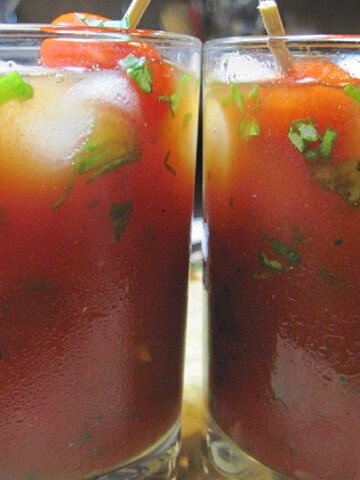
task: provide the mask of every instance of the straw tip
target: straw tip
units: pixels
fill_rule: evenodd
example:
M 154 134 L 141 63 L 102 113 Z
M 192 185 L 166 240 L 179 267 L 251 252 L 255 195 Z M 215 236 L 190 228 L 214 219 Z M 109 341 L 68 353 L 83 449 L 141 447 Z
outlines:
M 259 0 L 258 9 L 265 9 L 277 7 L 276 1 L 274 0 Z

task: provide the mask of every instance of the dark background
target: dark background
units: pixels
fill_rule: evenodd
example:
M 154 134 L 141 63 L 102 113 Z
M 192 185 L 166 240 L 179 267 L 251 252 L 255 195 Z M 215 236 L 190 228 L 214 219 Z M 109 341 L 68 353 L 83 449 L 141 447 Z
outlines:
M 204 39 L 238 34 L 245 35 L 263 33 L 262 25 L 257 10 L 258 0 L 152 0 L 140 26 L 145 26 L 149 28 L 159 28 L 186 33 L 192 33 Z M 278 4 L 287 33 L 360 33 L 360 0 L 278 0 Z M 9 21 L 32 22 L 48 22 L 58 15 L 70 11 L 81 11 L 97 13 L 114 18 L 122 17 L 131 0 L 0 0 L 0 5 L 9 12 L 7 16 Z M 11 16 L 11 12 L 15 7 L 15 15 Z

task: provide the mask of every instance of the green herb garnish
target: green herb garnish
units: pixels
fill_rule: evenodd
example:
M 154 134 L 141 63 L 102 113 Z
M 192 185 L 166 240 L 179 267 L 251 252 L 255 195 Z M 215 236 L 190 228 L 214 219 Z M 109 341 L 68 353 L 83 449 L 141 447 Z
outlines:
M 109 218 L 112 220 L 114 229 L 114 236 L 115 240 L 119 240 L 123 233 L 126 227 L 130 220 L 134 207 L 133 202 L 128 201 L 126 202 L 115 203 L 111 205 L 109 213 Z
M 276 273 L 284 271 L 288 271 L 293 268 L 301 265 L 301 256 L 295 248 L 280 240 L 273 237 L 265 236 L 264 239 L 270 247 L 271 252 L 267 254 L 265 250 L 261 250 L 257 252 L 257 257 L 259 265 Z M 257 273 L 254 278 L 263 279 L 269 278 L 269 275 L 261 273 Z M 299 239 L 294 235 L 292 244 L 297 244 Z M 295 227 L 293 231 L 296 231 Z
M 144 93 L 151 93 L 153 88 L 152 81 L 152 70 L 148 67 L 146 57 L 137 57 L 132 54 L 130 54 L 119 62 L 121 67 L 126 71 L 127 75 L 134 79 Z
M 85 182 L 87 184 L 91 183 L 100 177 L 108 173 L 124 166 L 138 162 L 141 157 L 141 152 L 136 148 L 132 147 L 129 151 L 119 156 L 115 155 L 123 149 L 119 148 L 115 148 L 111 142 L 105 141 L 94 142 L 92 141 L 87 143 L 79 153 L 75 156 L 73 169 L 68 182 L 60 198 L 53 204 L 52 209 L 58 209 L 66 201 L 72 190 L 76 180 L 76 176 L 91 173 L 88 177 Z
M 264 251 L 259 251 L 258 254 L 258 261 L 261 266 L 265 267 L 278 272 L 282 270 L 283 266 L 278 260 L 269 258 Z
M 348 84 L 343 88 L 343 92 L 347 95 L 353 99 L 358 102 L 360 102 L 360 88 L 357 87 L 352 84 Z
M 163 95 L 158 97 L 158 101 L 161 102 L 166 102 L 169 106 L 173 116 L 175 115 L 179 107 L 180 103 L 180 93 L 176 92 L 169 96 L 165 95 Z
M 113 147 L 105 142 L 95 145 L 91 143 L 87 144 L 77 157 L 76 160 L 78 174 L 82 175 L 94 170 L 96 171 L 86 180 L 86 183 L 90 183 L 105 174 L 116 169 L 126 165 L 138 162 L 141 156 L 139 151 L 133 150 L 119 157 L 114 158 Z
M 337 138 L 337 132 L 329 126 L 322 135 L 320 135 L 312 118 L 304 118 L 306 119 L 301 119 L 291 122 L 288 132 L 288 137 L 290 141 L 294 146 L 307 160 L 312 161 L 322 160 L 329 161 L 331 157 Z
M 257 136 L 260 134 L 260 128 L 257 120 L 253 118 L 251 119 L 245 119 L 239 122 L 238 128 L 239 132 L 241 135 L 246 137 Z
M 235 84 L 231 84 L 230 89 L 230 93 L 222 99 L 222 106 L 225 107 L 230 103 L 233 102 L 239 109 L 243 114 L 245 110 L 245 108 L 244 95 L 241 90 L 239 90 Z
M 243 117 L 240 121 L 238 125 L 238 131 L 241 136 L 246 137 L 252 137 L 260 135 L 260 127 L 257 119 L 252 117 L 247 110 L 246 105 L 245 98 L 249 101 L 252 100 L 255 102 L 255 107 L 259 106 L 259 85 L 254 85 L 246 95 L 240 90 L 238 88 L 235 84 L 231 84 L 230 89 L 230 93 L 222 99 L 222 106 L 225 107 L 231 103 L 234 103 L 236 105 Z
M 283 242 L 275 238 L 271 237 L 269 240 L 273 252 L 277 253 L 291 264 L 295 266 L 299 266 L 301 262 L 301 258 L 298 252 Z
M 33 97 L 33 87 L 28 83 L 24 81 L 20 74 L 16 71 L 15 71 L 0 78 L 0 104 L 3 104 L 9 101 L 16 99 L 21 100 L 25 100 Z

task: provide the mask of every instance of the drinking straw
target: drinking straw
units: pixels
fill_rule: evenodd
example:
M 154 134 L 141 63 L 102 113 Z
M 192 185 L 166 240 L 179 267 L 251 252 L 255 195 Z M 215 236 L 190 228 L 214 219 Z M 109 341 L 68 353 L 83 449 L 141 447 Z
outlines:
M 132 1 L 126 12 L 124 16 L 128 20 L 129 28 L 136 28 L 151 0 L 132 0 Z
M 284 41 L 278 38 L 271 38 L 282 36 L 286 34 L 280 14 L 275 0 L 259 0 L 258 8 L 260 12 L 266 31 L 270 38 L 268 41 L 269 47 L 273 54 L 282 71 L 286 73 L 293 69 L 293 58 L 289 51 L 286 47 Z

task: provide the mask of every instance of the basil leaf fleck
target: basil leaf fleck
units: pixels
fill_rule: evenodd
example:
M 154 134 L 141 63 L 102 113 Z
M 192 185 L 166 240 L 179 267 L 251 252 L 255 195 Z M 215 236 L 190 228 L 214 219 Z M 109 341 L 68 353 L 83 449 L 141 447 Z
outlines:
M 166 102 L 169 106 L 173 116 L 175 115 L 179 107 L 180 103 L 180 93 L 176 92 L 169 96 L 165 95 L 163 95 L 158 97 L 158 101 L 161 102 Z
M 301 258 L 299 254 L 292 248 L 283 242 L 275 238 L 272 237 L 268 240 L 270 241 L 271 247 L 274 253 L 276 253 L 282 257 L 286 260 L 291 264 L 295 266 L 299 266 L 301 262 Z
M 239 133 L 244 136 L 249 137 L 254 136 L 258 136 L 260 133 L 260 128 L 257 120 L 252 118 L 253 119 L 245 119 L 240 122 L 238 127 L 239 129 Z
M 111 205 L 109 213 L 109 218 L 112 220 L 114 229 L 114 236 L 115 240 L 119 240 L 123 233 L 126 227 L 130 220 L 133 210 L 134 206 L 132 201 L 126 201 L 128 202 L 115 203 Z
M 230 89 L 230 94 L 223 98 L 222 102 L 222 106 L 225 107 L 231 102 L 234 102 L 241 112 L 244 113 L 245 109 L 244 96 L 241 90 L 239 90 L 235 84 L 231 84 Z
M 148 67 L 146 57 L 137 57 L 132 54 L 130 54 L 119 62 L 122 68 L 126 71 L 127 75 L 134 79 L 144 93 L 151 93 L 153 88 L 152 81 L 152 70 Z
M 264 251 L 259 251 L 258 254 L 258 261 L 261 266 L 268 268 L 275 271 L 281 271 L 283 268 L 282 264 L 277 260 L 275 259 L 270 259 L 266 254 Z

